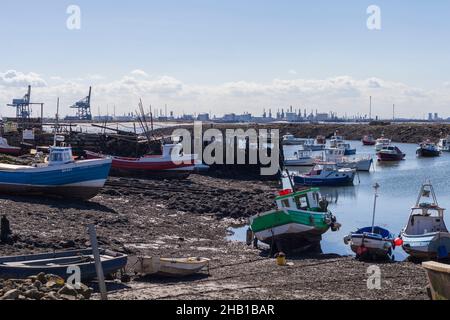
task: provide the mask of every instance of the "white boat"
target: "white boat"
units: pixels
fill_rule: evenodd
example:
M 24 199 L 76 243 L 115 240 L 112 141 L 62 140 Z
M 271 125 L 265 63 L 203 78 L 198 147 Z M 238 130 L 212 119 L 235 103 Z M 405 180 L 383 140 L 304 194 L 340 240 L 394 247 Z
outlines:
M 295 154 L 291 157 L 286 157 L 284 161 L 284 165 L 287 166 L 313 166 L 314 164 L 314 160 L 312 156 L 312 151 L 306 150 L 298 150 L 300 151 L 293 153 Z
M 315 166 L 309 173 L 303 174 L 293 175 L 294 184 L 302 186 L 338 186 L 349 185 L 353 184 L 354 179 L 356 174 L 356 170 L 347 168 L 338 169 L 335 163 L 320 163 Z
M 284 136 L 283 137 L 283 142 L 282 140 L 283 145 L 294 145 L 303 146 L 305 150 L 316 151 L 324 150 L 325 146 L 316 142 L 316 139 L 304 138 L 297 138 L 292 135 L 286 135 Z
M 377 152 L 382 150 L 384 147 L 388 147 L 390 146 L 392 141 L 391 140 L 386 138 L 383 136 L 376 140 L 375 148 Z
M 441 139 L 440 140 L 438 144 L 438 147 L 441 152 L 450 152 L 450 136 L 445 137 L 447 138 Z
M 331 137 L 330 143 L 330 147 L 333 148 L 337 148 L 339 144 L 344 143 L 344 137 L 339 135 L 338 136 L 338 132 L 334 132 L 336 133 Z
M 293 135 L 292 134 L 288 134 L 288 135 L 283 136 L 282 140 L 282 144 L 285 145 L 304 145 L 305 141 L 305 139 L 301 138 L 297 138 Z
M 432 184 L 428 182 L 422 185 L 416 204 L 412 209 L 407 225 L 403 230 L 400 237 L 403 241 L 403 249 L 414 258 L 423 259 L 427 259 L 446 258 L 450 256 L 450 234 L 446 226 L 444 219 L 444 213 L 445 209 L 439 206 Z M 423 197 L 428 197 L 432 196 L 432 202 L 421 202 Z
M 359 155 L 351 158 L 345 156 L 345 149 L 334 149 L 329 149 L 325 150 L 321 157 L 315 159 L 315 163 L 320 164 L 318 163 L 325 162 L 331 162 L 336 163 L 338 168 L 347 168 L 354 169 L 358 171 L 370 171 L 373 164 L 373 159 L 371 155 Z
M 138 257 L 138 261 L 134 267 L 134 272 L 143 275 L 156 275 L 172 277 L 183 277 L 192 275 L 206 269 L 209 273 L 209 265 L 210 259 L 197 257 L 181 258 L 172 258 L 150 257 Z

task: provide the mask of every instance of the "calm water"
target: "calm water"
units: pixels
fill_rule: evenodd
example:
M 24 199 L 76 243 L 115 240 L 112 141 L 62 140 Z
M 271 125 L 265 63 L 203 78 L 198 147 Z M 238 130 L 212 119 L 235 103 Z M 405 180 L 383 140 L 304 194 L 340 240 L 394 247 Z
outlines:
M 439 203 L 442 207 L 450 209 L 450 153 L 444 153 L 441 157 L 428 159 L 416 157 L 415 152 L 418 145 L 412 144 L 394 144 L 407 154 L 405 161 L 394 163 L 376 163 L 374 167 L 370 173 L 360 172 L 360 184 L 357 177 L 354 186 L 331 188 L 321 188 L 321 192 L 330 200 L 330 209 L 336 216 L 342 227 L 339 232 L 329 232 L 325 234 L 322 243 L 322 249 L 324 253 L 335 253 L 344 255 L 352 254 L 351 248 L 343 243 L 343 237 L 361 227 L 371 226 L 374 192 L 372 187 L 376 181 L 380 185 L 377 209 L 376 224 L 389 230 L 394 234 L 398 235 L 407 222 L 410 213 L 410 209 L 415 203 L 422 183 L 429 179 L 433 183 Z M 358 153 L 363 154 L 371 154 L 376 159 L 374 147 L 363 146 L 357 141 L 351 141 L 352 146 L 357 147 Z M 239 228 L 231 239 L 237 240 L 245 239 L 245 228 Z M 403 260 L 408 256 L 398 247 L 395 251 L 396 260 Z M 286 152 L 295 152 L 295 147 L 290 146 Z M 449 227 L 450 220 L 448 216 L 444 219 Z M 301 171 L 307 171 L 311 169 L 305 168 Z

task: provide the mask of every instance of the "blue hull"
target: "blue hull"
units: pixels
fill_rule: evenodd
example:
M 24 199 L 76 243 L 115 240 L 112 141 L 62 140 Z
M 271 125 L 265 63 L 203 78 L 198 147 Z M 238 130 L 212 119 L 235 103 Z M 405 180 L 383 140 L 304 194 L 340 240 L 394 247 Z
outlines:
M 355 155 L 356 153 L 356 149 L 346 149 L 344 155 L 348 156 L 349 155 Z
M 313 178 L 298 176 L 294 176 L 294 183 L 298 185 L 307 186 L 340 186 L 351 185 L 353 182 L 353 178 L 348 177 L 332 178 L 327 179 Z
M 67 196 L 73 198 L 78 198 L 89 199 L 96 195 L 103 186 L 109 174 L 111 164 L 111 160 L 89 160 L 63 165 L 33 168 L 19 168 L 12 170 L 0 169 L 0 192 L 4 192 L 14 194 L 38 194 Z

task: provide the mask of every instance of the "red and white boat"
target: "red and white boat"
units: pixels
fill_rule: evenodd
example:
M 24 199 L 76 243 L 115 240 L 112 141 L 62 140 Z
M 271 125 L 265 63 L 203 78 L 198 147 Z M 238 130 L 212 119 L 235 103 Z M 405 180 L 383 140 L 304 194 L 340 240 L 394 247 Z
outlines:
M 363 145 L 368 146 L 374 146 L 376 143 L 376 139 L 372 136 L 374 135 L 367 135 L 363 137 L 362 141 Z
M 0 154 L 5 154 L 10 155 L 17 156 L 21 154 L 21 149 L 20 147 L 16 147 L 10 146 L 5 138 L 1 137 L 0 138 Z
M 194 170 L 201 169 L 204 167 L 197 159 L 197 155 L 186 155 L 181 152 L 182 148 L 181 144 L 167 144 L 162 147 L 162 155 L 148 155 L 138 158 L 117 157 L 113 156 L 111 174 L 115 176 L 162 178 L 187 178 Z M 103 158 L 107 156 L 101 154 L 85 151 L 87 158 L 91 159 Z
M 380 161 L 400 161 L 404 159 L 406 155 L 399 148 L 395 146 L 384 146 L 377 154 L 379 162 Z

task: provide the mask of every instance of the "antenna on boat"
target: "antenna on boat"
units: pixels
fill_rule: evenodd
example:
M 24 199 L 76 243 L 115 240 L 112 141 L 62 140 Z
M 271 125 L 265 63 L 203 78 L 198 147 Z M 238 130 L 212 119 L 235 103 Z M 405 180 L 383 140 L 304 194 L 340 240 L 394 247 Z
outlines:
M 57 133 L 59 126 L 59 109 L 60 99 L 58 96 L 57 101 L 57 108 L 56 117 L 56 121 L 54 129 L 55 129 L 54 136 L 54 142 L 53 146 L 56 147 L 57 137 Z
M 374 200 L 373 212 L 372 225 L 372 234 L 376 233 L 375 232 L 375 222 L 376 206 L 378 195 L 378 190 L 380 187 L 381 186 L 377 183 L 375 183 L 373 187 L 375 191 Z
M 289 182 L 291 186 L 292 192 L 294 192 L 295 191 L 294 184 L 292 181 L 289 171 L 286 167 L 285 170 L 287 174 L 289 181 Z

